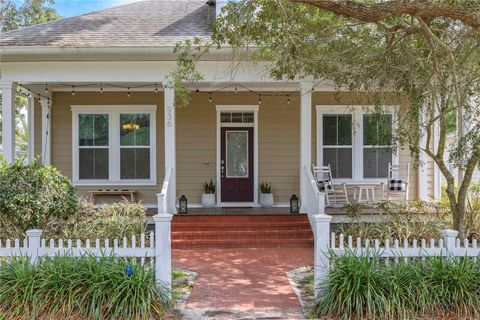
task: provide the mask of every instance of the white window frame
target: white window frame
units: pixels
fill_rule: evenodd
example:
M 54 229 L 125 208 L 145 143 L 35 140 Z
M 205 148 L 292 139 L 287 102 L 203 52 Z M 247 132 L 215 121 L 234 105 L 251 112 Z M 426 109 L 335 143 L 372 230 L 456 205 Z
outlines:
M 338 115 L 347 114 L 352 114 L 353 126 L 352 130 L 353 134 L 352 145 L 353 143 L 352 162 L 352 179 L 342 178 L 335 178 L 335 181 L 341 183 L 375 183 L 384 182 L 387 178 L 364 178 L 363 173 L 363 152 L 364 148 L 363 141 L 363 115 L 366 114 L 373 113 L 375 107 L 371 106 L 357 105 L 352 106 L 342 105 L 316 105 L 317 151 L 317 165 L 319 166 L 323 165 L 323 151 L 324 147 L 323 142 L 323 115 L 330 115 L 334 114 Z M 392 114 L 392 132 L 397 131 L 396 111 L 399 106 L 383 106 L 386 112 L 387 113 Z M 398 144 L 397 146 L 397 152 L 392 152 L 392 164 L 397 165 L 399 161 L 398 150 Z
M 142 185 L 157 185 L 156 158 L 156 115 L 157 105 L 71 105 L 72 117 L 72 176 L 74 186 L 95 186 L 112 185 L 119 186 Z M 79 180 L 79 159 L 78 130 L 78 120 L 79 114 L 109 114 L 109 179 L 93 179 L 87 180 L 85 179 Z M 146 113 L 150 115 L 150 179 L 121 179 L 120 164 L 120 114 L 131 114 L 133 113 Z

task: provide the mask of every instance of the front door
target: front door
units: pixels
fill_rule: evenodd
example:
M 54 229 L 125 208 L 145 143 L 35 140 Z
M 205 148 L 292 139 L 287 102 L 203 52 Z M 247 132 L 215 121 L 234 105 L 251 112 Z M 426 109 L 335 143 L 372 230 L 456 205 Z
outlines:
M 254 140 L 253 127 L 242 127 L 238 128 L 232 127 L 221 127 L 221 161 L 220 165 L 221 175 L 221 202 L 253 202 L 254 164 Z

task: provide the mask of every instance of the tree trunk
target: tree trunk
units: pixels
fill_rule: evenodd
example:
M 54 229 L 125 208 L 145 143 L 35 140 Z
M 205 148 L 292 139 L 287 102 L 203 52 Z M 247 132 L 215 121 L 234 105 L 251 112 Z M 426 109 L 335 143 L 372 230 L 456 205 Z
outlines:
M 458 231 L 458 236 L 462 241 L 464 240 L 466 236 L 465 231 L 465 202 L 461 203 L 458 203 L 456 207 L 452 209 L 454 223 L 453 224 L 453 228 Z

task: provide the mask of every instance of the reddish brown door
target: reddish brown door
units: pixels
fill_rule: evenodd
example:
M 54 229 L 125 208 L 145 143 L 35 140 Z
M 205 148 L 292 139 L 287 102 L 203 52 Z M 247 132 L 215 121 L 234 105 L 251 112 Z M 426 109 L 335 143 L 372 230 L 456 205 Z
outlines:
M 254 173 L 253 162 L 254 157 L 253 154 L 254 150 L 253 145 L 254 141 L 253 136 L 253 128 L 249 127 L 236 128 L 222 127 L 221 130 L 221 202 L 253 202 L 253 177 Z

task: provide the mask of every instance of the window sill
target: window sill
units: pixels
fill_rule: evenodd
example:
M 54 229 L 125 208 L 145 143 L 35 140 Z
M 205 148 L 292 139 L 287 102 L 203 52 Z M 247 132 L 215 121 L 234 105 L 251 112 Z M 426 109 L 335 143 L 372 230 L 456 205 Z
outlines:
M 74 181 L 73 184 L 74 187 L 78 187 L 99 186 L 132 186 L 155 186 L 157 185 L 157 181 L 145 181 L 138 180 L 134 181 L 116 181 L 118 182 L 110 181 Z

